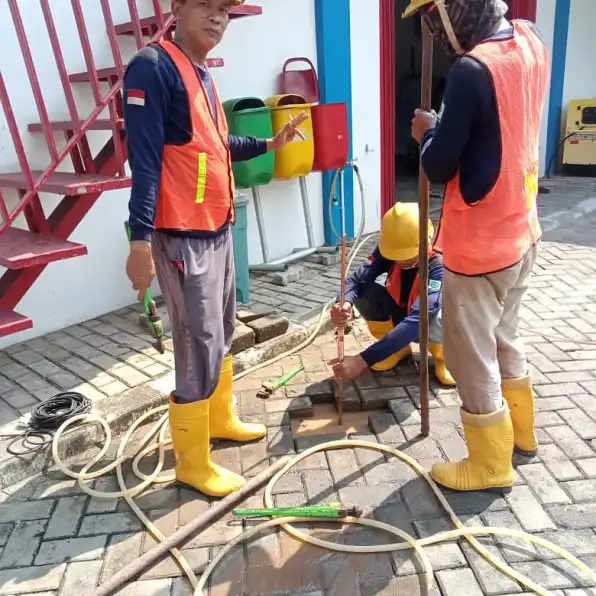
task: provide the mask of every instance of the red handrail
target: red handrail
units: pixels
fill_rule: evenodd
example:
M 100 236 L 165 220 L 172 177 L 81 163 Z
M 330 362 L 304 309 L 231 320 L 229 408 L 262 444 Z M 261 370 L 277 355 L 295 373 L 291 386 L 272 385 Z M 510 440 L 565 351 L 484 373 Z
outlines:
M 88 172 L 96 169 L 88 150 L 87 133 L 107 106 L 109 111 L 112 131 L 115 139 L 121 134 L 119 95 L 121 91 L 124 68 L 117 41 L 116 33 L 108 0 L 100 0 L 108 38 L 116 69 L 116 81 L 110 81 L 112 85 L 109 91 L 103 95 L 80 0 L 70 0 L 87 68 L 96 105 L 89 116 L 83 120 L 79 116 L 60 43 L 52 14 L 49 0 L 40 0 L 46 26 L 72 122 L 73 133 L 66 133 L 67 142 L 62 149 L 58 149 L 29 44 L 17 0 L 7 0 L 21 49 L 51 159 L 50 165 L 35 179 L 32 173 L 4 79 L 0 72 L 0 98 L 19 164 L 27 185 L 15 207 L 9 209 L 0 189 L 0 234 L 9 227 L 12 223 L 31 202 L 36 199 L 40 190 L 64 159 L 70 156 L 77 172 L 84 166 Z M 157 28 L 149 43 L 162 39 L 169 34 L 174 23 L 174 16 L 165 17 L 158 0 L 152 0 Z M 142 28 L 135 0 L 128 0 L 133 30 L 138 48 L 143 46 Z M 119 174 L 124 177 L 125 156 L 120 142 L 114 142 Z

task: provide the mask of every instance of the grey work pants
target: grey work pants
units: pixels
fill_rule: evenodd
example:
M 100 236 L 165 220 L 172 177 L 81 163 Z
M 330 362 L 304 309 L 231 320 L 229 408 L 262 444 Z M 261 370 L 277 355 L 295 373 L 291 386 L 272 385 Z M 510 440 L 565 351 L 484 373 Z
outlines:
M 443 281 L 443 344 L 446 365 L 456 381 L 464 410 L 472 414 L 488 414 L 500 408 L 502 403 L 501 379 L 517 378 L 527 376 L 527 365 L 523 342 L 519 333 L 519 312 L 538 251 L 536 244 L 519 263 L 505 270 L 488 275 L 471 277 L 456 274 L 445 270 Z
M 231 348 L 235 324 L 235 274 L 231 231 L 229 227 L 224 233 L 210 238 L 186 238 L 171 236 L 158 232 L 154 234 L 152 247 L 158 280 L 171 322 L 175 363 L 175 375 L 176 379 L 174 395 L 177 403 L 189 403 L 210 398 L 218 383 L 224 358 Z

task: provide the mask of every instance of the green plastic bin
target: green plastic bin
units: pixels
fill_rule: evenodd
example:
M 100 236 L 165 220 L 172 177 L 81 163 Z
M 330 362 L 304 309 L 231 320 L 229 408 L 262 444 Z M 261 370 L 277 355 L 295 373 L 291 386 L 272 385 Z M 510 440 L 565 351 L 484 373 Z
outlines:
M 261 99 L 253 97 L 246 97 L 227 100 L 223 103 L 230 134 L 240 136 L 247 136 L 268 139 L 273 137 L 273 129 L 271 117 L 271 109 Z M 240 188 L 248 188 L 268 184 L 273 178 L 275 158 L 273 151 L 248 161 L 233 163 L 233 170 L 236 186 Z
M 244 304 L 250 302 L 250 289 L 249 266 L 248 250 L 247 227 L 247 214 L 248 198 L 241 194 L 237 193 L 234 200 L 236 220 L 232 228 L 234 257 L 236 286 L 236 302 Z

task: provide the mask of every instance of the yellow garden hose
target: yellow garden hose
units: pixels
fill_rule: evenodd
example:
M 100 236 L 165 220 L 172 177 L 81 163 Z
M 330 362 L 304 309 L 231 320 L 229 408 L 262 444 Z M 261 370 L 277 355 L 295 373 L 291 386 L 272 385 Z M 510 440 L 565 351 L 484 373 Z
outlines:
M 496 535 L 520 538 L 550 550 L 573 565 L 596 583 L 596 573 L 568 552 L 545 540 L 524 532 L 503 528 L 465 528 L 431 477 L 418 463 L 407 455 L 389 446 L 363 441 L 347 440 L 327 443 L 308 450 L 294 458 L 272 479 L 266 490 L 264 499 L 266 507 L 273 507 L 272 492 L 279 480 L 300 462 L 314 453 L 329 450 L 348 448 L 362 448 L 378 451 L 401 459 L 425 479 L 449 516 L 455 529 L 422 539 L 416 539 L 400 529 L 379 521 L 365 518 L 330 519 L 302 518 L 275 518 L 249 529 L 222 548 L 199 579 L 178 549 L 174 548 L 169 551 L 193 586 L 195 595 L 202 595 L 213 571 L 226 554 L 237 544 L 270 527 L 281 526 L 287 533 L 304 542 L 338 552 L 357 553 L 380 553 L 412 549 L 423 565 L 427 586 L 431 586 L 433 574 L 432 566 L 424 547 L 465 537 L 482 556 L 509 577 L 541 596 L 553 596 L 549 591 L 521 575 L 505 563 L 495 558 L 475 539 L 476 535 Z M 162 473 L 165 456 L 165 447 L 172 442 L 166 435 L 168 428 L 168 405 L 163 405 L 145 414 L 133 423 L 121 441 L 114 462 L 96 471 L 90 471 L 106 454 L 112 442 L 112 434 L 107 420 L 93 414 L 75 416 L 65 422 L 55 434 L 52 445 L 52 452 L 56 467 L 69 477 L 76 479 L 81 490 L 93 497 L 101 499 L 123 498 L 157 542 L 161 542 L 166 538 L 136 504 L 134 498 L 152 484 L 166 483 L 176 479 L 173 471 Z M 372 546 L 339 545 L 304 533 L 291 524 L 301 522 L 314 523 L 331 521 L 341 524 L 360 525 L 378 529 L 401 538 L 403 542 Z M 78 472 L 67 467 L 58 454 L 58 446 L 65 431 L 76 423 L 95 423 L 101 426 L 105 435 L 105 442 L 100 452 Z M 300 351 L 311 343 L 319 333 L 333 300 L 323 309 L 312 333 L 298 346 L 278 356 L 235 375 L 235 381 Z M 163 414 L 147 433 L 133 454 L 124 454 L 126 447 L 136 430 L 147 420 L 157 414 Z M 116 469 L 119 491 L 104 492 L 91 489 L 87 483 Z M 128 488 L 125 483 L 121 465 L 133 456 L 133 472 L 141 481 L 138 485 Z M 154 470 L 148 475 L 139 470 L 139 462 L 154 451 L 158 451 L 158 460 Z M 362 236 L 365 221 L 363 216 L 355 244 L 350 252 L 348 270 L 367 238 Z M 361 192 L 364 213 L 363 187 L 359 172 L 355 169 Z

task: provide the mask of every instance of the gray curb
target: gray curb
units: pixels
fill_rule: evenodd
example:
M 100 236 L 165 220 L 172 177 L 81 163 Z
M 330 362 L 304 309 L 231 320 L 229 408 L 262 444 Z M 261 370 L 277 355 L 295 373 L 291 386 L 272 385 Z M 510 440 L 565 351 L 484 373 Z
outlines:
M 541 218 L 540 221 L 543 233 L 547 233 L 570 224 L 584 216 L 596 211 L 596 198 L 591 198 L 580 201 L 572 208 L 567 210 L 563 210 Z
M 106 419 L 114 436 L 121 435 L 139 418 L 151 410 L 167 403 L 168 395 L 162 388 L 169 386 L 173 372 L 113 397 L 107 397 L 101 400 L 93 410 L 94 414 Z M 258 364 L 265 362 L 299 345 L 313 333 L 319 318 L 319 314 L 301 325 L 292 325 L 285 334 L 242 352 L 234 357 L 234 373 L 236 374 Z M 45 471 L 53 465 L 51 445 L 40 451 L 15 457 L 5 452 L 0 454 L 0 489 L 10 486 L 27 478 Z M 59 447 L 59 455 L 63 460 L 103 444 L 103 433 L 99 425 L 86 425 L 85 427 L 75 428 L 66 434 Z M 318 336 L 332 328 L 328 317 L 319 330 Z M 10 427 L 15 427 L 13 422 Z

